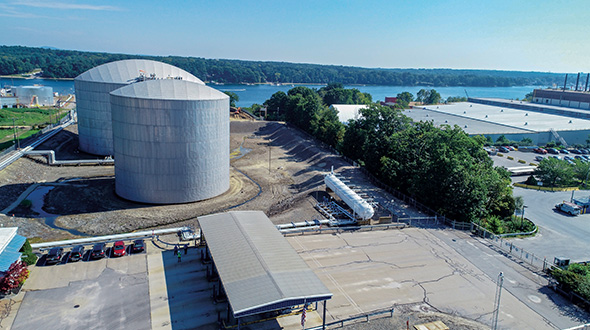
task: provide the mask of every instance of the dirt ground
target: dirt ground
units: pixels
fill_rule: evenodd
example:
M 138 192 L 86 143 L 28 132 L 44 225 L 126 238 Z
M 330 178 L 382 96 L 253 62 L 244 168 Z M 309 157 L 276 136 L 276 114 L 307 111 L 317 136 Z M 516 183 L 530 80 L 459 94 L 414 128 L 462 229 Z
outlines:
M 31 156 L 22 158 L 4 170 L 0 172 L 0 207 L 9 217 L 0 217 L 0 224 L 7 226 L 19 225 L 21 234 L 30 237 L 35 241 L 42 241 L 78 237 L 72 231 L 87 235 L 100 235 L 118 233 L 150 228 L 189 225 L 196 226 L 196 216 L 229 210 L 262 210 L 276 223 L 310 220 L 323 217 L 313 208 L 315 201 L 311 193 L 323 187 L 323 174 L 333 166 L 337 170 L 354 168 L 336 156 L 315 146 L 314 142 L 298 131 L 282 123 L 239 120 L 231 121 L 231 147 L 232 151 L 230 189 L 222 195 L 208 200 L 192 203 L 172 205 L 153 205 L 137 203 L 122 199 L 115 194 L 114 167 L 109 165 L 48 166 L 43 156 Z M 35 150 L 55 150 L 57 160 L 102 158 L 78 151 L 77 126 L 71 126 L 40 146 Z M 45 219 L 24 203 L 14 208 L 6 209 L 28 188 L 35 183 L 55 187 L 44 196 L 42 211 L 57 217 L 54 224 L 47 225 Z

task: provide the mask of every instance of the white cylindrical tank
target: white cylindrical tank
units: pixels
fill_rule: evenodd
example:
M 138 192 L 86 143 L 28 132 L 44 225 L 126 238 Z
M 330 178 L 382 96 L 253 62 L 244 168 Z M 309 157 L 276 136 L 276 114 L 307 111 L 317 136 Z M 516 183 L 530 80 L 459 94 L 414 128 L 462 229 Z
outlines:
M 332 173 L 326 175 L 324 180 L 327 187 L 333 191 L 353 210 L 356 215 L 365 220 L 370 218 L 374 215 L 374 211 L 373 207 L 345 184 Z
M 116 193 L 123 198 L 139 202 L 161 204 L 184 203 L 207 199 L 221 194 L 229 189 L 229 166 L 230 160 L 229 133 L 229 98 L 226 94 L 202 84 L 181 80 L 151 80 L 125 86 L 110 93 L 111 101 L 115 165 L 115 183 Z
M 197 83 L 204 84 L 201 80 L 186 71 L 174 66 L 165 63 L 149 60 L 141 60 L 135 59 L 111 62 L 96 67 L 81 74 L 74 80 L 75 86 L 79 139 L 79 149 L 92 154 L 101 155 L 113 155 L 113 140 L 110 101 L 109 93 L 121 87 L 141 81 L 152 79 L 180 79 Z
M 14 95 L 18 98 L 18 102 L 27 105 L 53 106 L 54 104 L 53 88 L 45 86 L 17 86 L 13 87 Z

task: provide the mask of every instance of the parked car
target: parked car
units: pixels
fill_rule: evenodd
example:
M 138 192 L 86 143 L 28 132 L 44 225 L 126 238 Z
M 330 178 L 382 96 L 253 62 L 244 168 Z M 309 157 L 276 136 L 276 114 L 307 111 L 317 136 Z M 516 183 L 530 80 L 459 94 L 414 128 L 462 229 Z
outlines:
M 105 249 L 105 243 L 98 243 L 94 245 L 92 250 L 91 253 L 91 258 L 94 259 L 98 259 L 103 258 L 106 256 Z
M 575 159 L 584 160 L 584 159 L 581 155 L 578 155 L 574 156 Z
M 532 150 L 535 152 L 541 154 L 547 154 L 547 150 L 546 150 L 542 148 L 537 148 Z
M 113 256 L 118 256 L 116 257 L 124 256 L 126 252 L 126 248 L 124 242 L 122 241 L 118 241 L 113 244 L 112 252 Z
M 583 159 L 588 160 L 586 161 L 590 161 L 590 155 L 581 155 Z
M 537 161 L 541 161 L 545 158 L 544 157 L 540 156 L 536 156 L 535 159 Z
M 558 159 L 562 159 L 558 156 L 556 155 L 551 155 L 548 157 L 554 158 L 560 160 Z
M 69 261 L 75 262 L 81 260 L 83 257 L 84 253 L 84 249 L 85 249 L 83 245 L 76 245 L 71 251 L 69 255 Z
M 145 248 L 145 244 L 143 239 L 139 239 L 134 241 L 132 249 L 132 252 L 136 253 L 143 252 Z
M 573 203 L 564 201 L 565 202 L 560 203 L 555 206 L 558 210 L 568 214 L 573 215 L 571 216 L 579 215 L 581 211 L 581 207 Z
M 577 149 L 573 149 L 572 151 L 571 149 L 571 153 L 576 154 L 582 154 L 582 153 L 581 151 Z
M 583 154 L 589 154 L 589 151 L 586 149 L 579 149 L 579 151 Z
M 61 247 L 54 247 L 52 248 L 51 248 L 46 257 L 46 264 L 55 264 L 60 262 L 63 255 L 63 248 Z
M 564 154 L 570 154 L 570 152 L 566 149 L 561 149 L 560 152 Z
M 564 156 L 564 160 L 573 161 L 573 158 L 569 156 Z
M 507 146 L 507 148 L 511 151 L 513 151 L 518 150 L 513 146 Z
M 554 148 L 551 148 L 547 149 L 548 153 L 554 154 L 558 154 L 560 152 L 556 149 Z
M 502 146 L 497 149 L 501 152 L 508 153 L 510 150 L 506 147 Z

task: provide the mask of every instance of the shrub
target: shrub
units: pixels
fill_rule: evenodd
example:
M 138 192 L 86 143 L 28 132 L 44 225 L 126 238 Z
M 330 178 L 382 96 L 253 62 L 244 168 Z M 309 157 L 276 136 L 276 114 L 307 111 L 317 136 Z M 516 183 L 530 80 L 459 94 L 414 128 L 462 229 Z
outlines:
M 25 200 L 21 201 L 20 205 L 25 208 L 31 208 L 32 206 L 32 201 L 27 199 L 23 199 Z
M 515 159 L 511 156 L 507 156 L 507 159 L 512 160 L 513 160 Z
M 13 290 L 21 286 L 25 282 L 28 277 L 30 272 L 27 268 L 26 264 L 22 262 L 17 260 L 11 265 L 0 281 L 0 291 L 5 294 L 9 293 Z
M 580 295 L 585 299 L 590 300 L 590 278 L 588 275 L 590 271 L 589 266 L 585 265 L 577 264 L 571 264 L 567 269 L 553 268 L 551 271 L 551 275 L 561 284 L 562 288 L 566 291 L 572 291 Z
M 496 154 L 498 155 L 496 156 L 503 157 L 503 154 L 499 153 Z
M 519 163 L 525 164 L 527 162 L 524 160 L 518 160 Z
M 28 265 L 32 265 L 35 264 L 38 258 L 36 254 L 33 253 L 32 248 L 29 241 L 28 242 L 28 238 L 23 245 L 23 246 L 20 251 L 21 253 L 22 251 L 23 255 L 21 258 L 22 261 Z
M 529 185 L 533 185 L 536 186 L 538 182 L 536 178 L 532 175 L 530 175 L 525 182 L 525 184 Z

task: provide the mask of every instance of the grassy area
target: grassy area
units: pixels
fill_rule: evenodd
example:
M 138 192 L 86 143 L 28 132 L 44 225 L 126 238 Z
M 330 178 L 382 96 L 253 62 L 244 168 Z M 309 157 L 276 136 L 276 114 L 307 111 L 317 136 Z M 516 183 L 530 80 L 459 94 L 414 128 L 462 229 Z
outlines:
M 61 118 L 60 109 L 52 108 L 5 108 L 0 110 L 0 126 L 13 126 L 13 119 L 15 119 L 15 124 L 18 126 L 38 126 L 47 124 L 47 123 L 56 121 L 56 115 Z
M 35 134 L 50 123 L 54 123 L 64 117 L 68 110 L 66 109 L 59 109 L 52 107 L 42 107 L 38 108 L 6 108 L 0 109 L 0 126 L 4 126 L 6 128 L 0 131 L 0 150 L 3 150 L 13 145 L 14 138 L 13 123 L 17 126 L 17 133 L 20 140 L 24 139 Z
M 0 151 L 5 149 L 13 145 L 14 143 L 14 138 L 12 133 L 11 133 L 2 140 L 7 139 L 6 141 L 2 142 L 0 142 Z M 22 133 L 19 133 L 19 138 L 22 142 L 22 140 L 31 136 L 35 134 L 41 130 L 37 129 L 32 129 L 30 130 L 22 131 Z

